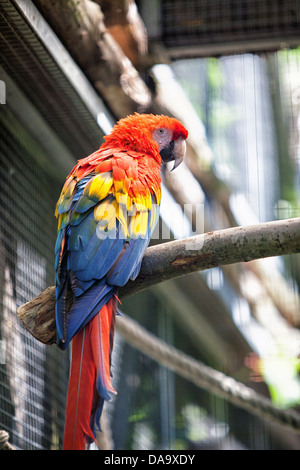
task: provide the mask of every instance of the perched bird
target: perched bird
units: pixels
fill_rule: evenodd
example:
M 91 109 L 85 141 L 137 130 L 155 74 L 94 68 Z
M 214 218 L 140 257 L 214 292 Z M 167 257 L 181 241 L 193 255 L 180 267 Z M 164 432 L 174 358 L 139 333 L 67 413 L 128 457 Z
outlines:
M 87 444 L 95 440 L 95 430 L 100 428 L 100 418 L 104 400 L 108 400 L 116 393 L 111 383 L 111 357 L 118 298 L 118 287 L 125 285 L 129 279 L 135 279 L 139 272 L 143 256 L 158 218 L 161 195 L 161 163 L 174 161 L 174 169 L 180 164 L 184 157 L 188 132 L 178 120 L 167 116 L 137 113 L 119 121 L 96 152 L 78 162 L 67 178 L 56 206 L 56 215 L 58 219 L 58 231 L 55 249 L 57 342 L 60 348 L 65 349 L 72 339 L 72 352 L 66 411 L 66 416 L 63 449 L 85 449 Z M 67 303 L 71 292 L 73 300 L 70 310 Z

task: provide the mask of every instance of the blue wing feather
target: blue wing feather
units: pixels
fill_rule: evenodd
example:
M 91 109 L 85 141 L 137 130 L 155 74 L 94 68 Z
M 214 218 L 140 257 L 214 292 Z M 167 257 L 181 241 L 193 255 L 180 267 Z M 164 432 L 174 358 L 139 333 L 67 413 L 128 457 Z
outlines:
M 68 314 L 68 325 L 67 334 L 64 342 L 61 346 L 64 350 L 75 334 L 89 322 L 93 317 L 108 301 L 116 291 L 116 287 L 108 285 L 105 281 L 105 278 L 99 281 L 93 282 L 93 285 L 86 290 L 83 295 L 76 297 Z
M 94 175 L 94 172 L 78 183 L 74 192 L 72 203 L 61 204 L 61 212 L 68 210 L 68 221 L 58 233 L 55 249 L 56 258 L 55 262 L 56 272 L 56 294 L 57 298 L 56 307 L 57 337 L 58 343 L 64 350 L 72 338 L 102 307 L 116 291 L 118 287 L 126 284 L 130 278 L 135 278 L 139 271 L 144 253 L 147 247 L 158 216 L 157 206 L 153 203 L 148 215 L 148 232 L 146 238 L 124 239 L 121 224 L 117 219 L 116 224 L 115 238 L 104 238 L 97 233 L 97 222 L 94 217 L 95 201 L 89 201 L 88 196 L 82 193 L 86 185 Z M 68 314 L 66 307 L 66 294 L 71 289 L 73 293 L 73 304 Z M 61 248 L 64 239 L 64 246 L 63 255 Z M 98 205 L 105 201 L 98 201 Z
M 135 270 L 137 266 L 140 262 L 147 247 L 149 243 L 149 239 L 139 238 L 138 239 L 130 240 L 124 248 L 122 252 L 118 258 L 113 270 L 107 275 L 107 282 L 114 285 L 119 286 L 124 286 L 128 281 Z

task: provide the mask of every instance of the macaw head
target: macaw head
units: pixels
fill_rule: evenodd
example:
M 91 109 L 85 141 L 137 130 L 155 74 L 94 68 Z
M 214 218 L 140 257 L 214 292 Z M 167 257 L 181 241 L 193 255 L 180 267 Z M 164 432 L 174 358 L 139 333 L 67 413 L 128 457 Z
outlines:
M 141 153 L 151 154 L 155 159 L 161 163 L 174 162 L 173 170 L 183 161 L 186 150 L 186 140 L 188 136 L 188 132 L 179 120 L 165 115 L 141 114 L 136 113 L 118 121 L 114 127 L 110 134 L 105 137 L 105 142 L 104 147 L 116 147 Z
M 157 143 L 160 156 L 163 163 L 174 161 L 174 165 L 172 169 L 173 170 L 178 167 L 183 160 L 186 152 L 186 143 L 187 131 L 183 128 L 185 131 L 185 133 L 181 132 L 174 132 L 174 129 L 164 125 L 157 128 L 153 131 L 152 136 L 153 140 Z

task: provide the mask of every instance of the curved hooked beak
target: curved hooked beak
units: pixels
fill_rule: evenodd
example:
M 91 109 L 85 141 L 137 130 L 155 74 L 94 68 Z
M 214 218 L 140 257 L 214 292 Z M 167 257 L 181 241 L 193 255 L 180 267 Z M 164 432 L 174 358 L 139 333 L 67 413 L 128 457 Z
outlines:
M 173 140 L 166 146 L 161 149 L 160 154 L 163 162 L 166 163 L 171 162 L 169 161 L 174 161 L 174 165 L 171 171 L 178 167 L 183 160 L 186 152 L 186 140 L 181 137 L 177 138 L 179 139 Z

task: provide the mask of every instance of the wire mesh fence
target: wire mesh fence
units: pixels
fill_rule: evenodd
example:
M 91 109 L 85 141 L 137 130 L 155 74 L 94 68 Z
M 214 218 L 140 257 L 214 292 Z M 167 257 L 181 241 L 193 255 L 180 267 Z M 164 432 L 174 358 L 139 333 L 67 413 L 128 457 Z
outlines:
M 284 2 L 279 0 L 232 0 L 200 1 L 196 0 L 180 1 L 164 0 L 161 2 L 162 36 L 165 43 L 168 47 L 188 45 L 220 43 L 234 40 L 243 41 L 249 41 L 253 39 L 268 40 L 272 38 L 281 38 L 286 40 L 290 37 L 299 34 L 300 6 L 297 1 L 289 0 Z
M 2 345 L 5 352 L 0 369 L 0 427 L 9 432 L 12 444 L 22 449 L 57 448 L 62 437 L 64 413 L 64 401 L 67 379 L 68 355 L 61 355 L 57 348 L 47 348 L 32 337 L 21 325 L 16 315 L 16 308 L 31 299 L 53 281 L 53 249 L 56 229 L 53 213 L 58 187 L 56 183 L 34 157 L 37 148 L 32 140 L 14 119 L 7 108 L 1 108 L 1 145 L 0 155 L 1 177 L 0 202 L 0 313 L 1 317 L 0 328 Z

